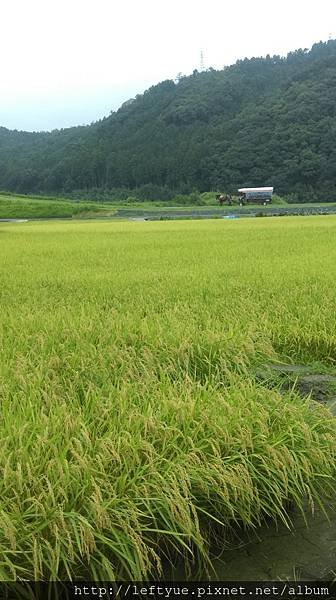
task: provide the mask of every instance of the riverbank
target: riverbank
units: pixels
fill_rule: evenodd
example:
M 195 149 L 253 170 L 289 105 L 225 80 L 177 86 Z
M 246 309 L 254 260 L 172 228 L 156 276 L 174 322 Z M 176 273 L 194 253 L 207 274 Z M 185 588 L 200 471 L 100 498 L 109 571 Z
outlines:
M 105 208 L 96 212 L 89 210 L 66 216 L 39 216 L 35 215 L 25 218 L 0 218 L 0 222 L 15 222 L 38 221 L 61 220 L 89 220 L 118 221 L 122 220 L 141 221 L 193 220 L 202 219 L 218 219 L 225 218 L 229 219 L 269 217 L 300 216 L 331 215 L 336 214 L 336 205 L 328 206 L 318 205 L 313 207 L 312 206 L 262 207 L 241 207 L 234 209 L 232 207 L 224 208 L 213 208 L 205 207 L 201 208 L 191 207 L 187 209 L 181 209 L 174 207 L 153 210 L 143 209 L 116 208 L 112 210 Z
M 140 202 L 132 203 L 110 202 L 88 202 L 65 199 L 11 196 L 0 194 L 0 221 L 23 219 L 35 220 L 46 219 L 123 219 L 144 220 L 195 219 L 232 218 L 297 215 L 323 215 L 336 213 L 336 203 L 302 204 L 273 204 L 265 206 L 257 205 L 250 205 L 242 207 L 236 205 L 232 206 L 206 205 L 185 205 L 173 206 L 163 202 Z

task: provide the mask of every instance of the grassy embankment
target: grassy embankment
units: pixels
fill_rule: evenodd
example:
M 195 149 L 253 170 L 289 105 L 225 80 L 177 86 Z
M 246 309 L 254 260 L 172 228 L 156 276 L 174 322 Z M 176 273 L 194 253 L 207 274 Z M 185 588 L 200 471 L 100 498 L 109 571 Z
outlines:
M 336 205 L 330 203 L 308 204 L 288 204 L 276 196 L 272 204 L 266 207 L 259 205 L 247 205 L 242 209 L 236 204 L 232 206 L 219 206 L 213 194 L 202 194 L 208 197 L 206 204 L 200 205 L 195 204 L 175 205 L 174 201 L 138 202 L 117 202 L 77 201 L 68 199 L 7 195 L 0 192 L 0 219 L 28 219 L 51 218 L 98 218 L 103 217 L 128 218 L 131 210 L 133 216 L 139 216 L 167 214 L 177 215 L 187 213 L 199 214 L 211 212 L 212 216 L 221 215 L 223 211 L 237 213 L 249 210 L 253 211 L 257 208 L 262 212 L 266 213 L 276 207 L 282 207 L 290 209 L 301 208 L 331 207 Z
M 285 396 L 259 382 L 255 375 L 264 362 L 283 360 L 334 367 L 336 351 L 335 325 L 336 217 L 267 219 L 263 220 L 149 223 L 48 223 L 0 224 L 0 330 L 1 466 L 0 579 L 145 578 L 160 571 L 162 556 L 189 562 L 193 573 L 209 564 L 209 546 L 217 537 L 224 545 L 230 525 L 257 526 L 268 516 L 290 522 L 284 505 L 288 499 L 300 504 L 307 495 L 312 509 L 334 485 L 336 429 L 329 410 L 290 391 Z
M 13 219 L 56 218 L 66 218 L 96 215 L 106 216 L 115 212 L 111 206 L 95 202 L 79 202 L 63 199 L 43 198 L 25 197 L 0 194 L 0 219 Z

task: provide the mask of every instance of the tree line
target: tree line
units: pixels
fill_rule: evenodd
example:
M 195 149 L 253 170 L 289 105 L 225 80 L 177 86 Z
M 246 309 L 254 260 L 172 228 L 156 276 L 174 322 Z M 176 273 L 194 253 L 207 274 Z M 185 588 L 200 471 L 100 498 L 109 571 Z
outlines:
M 218 190 L 233 193 L 240 187 L 273 185 L 278 193 L 293 201 L 336 200 L 336 150 L 334 142 L 336 131 L 336 39 L 314 45 L 309 51 L 304 49 L 289 53 L 286 57 L 274 56 L 240 60 L 236 64 L 221 70 L 210 69 L 162 82 L 123 104 L 119 110 L 91 125 L 39 133 L 12 131 L 0 127 L 0 189 L 25 194 L 64 194 L 76 196 L 123 199 L 130 195 L 136 198 L 150 200 L 169 200 L 177 194 Z

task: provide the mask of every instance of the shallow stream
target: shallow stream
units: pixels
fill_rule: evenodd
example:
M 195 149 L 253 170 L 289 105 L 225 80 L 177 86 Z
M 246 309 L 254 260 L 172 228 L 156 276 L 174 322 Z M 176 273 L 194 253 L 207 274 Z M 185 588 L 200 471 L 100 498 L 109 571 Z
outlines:
M 313 516 L 306 513 L 307 525 L 299 511 L 292 511 L 293 530 L 288 530 L 284 524 L 278 525 L 263 526 L 254 534 L 242 538 L 240 548 L 224 551 L 221 557 L 214 561 L 216 576 L 219 580 L 243 581 L 248 580 L 308 580 L 333 579 L 336 575 L 336 511 L 330 507 L 328 518 L 318 509 Z

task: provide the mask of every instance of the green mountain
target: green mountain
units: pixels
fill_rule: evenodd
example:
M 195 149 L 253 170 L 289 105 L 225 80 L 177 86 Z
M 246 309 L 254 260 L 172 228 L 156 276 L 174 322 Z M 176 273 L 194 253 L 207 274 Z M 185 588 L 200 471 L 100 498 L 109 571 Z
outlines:
M 105 190 L 135 190 L 147 198 L 167 198 L 175 192 L 218 190 L 233 192 L 239 187 L 273 185 L 277 193 L 291 195 L 299 200 L 336 200 L 336 39 L 313 45 L 311 50 L 297 50 L 284 57 L 276 56 L 241 60 L 221 71 L 211 69 L 180 77 L 176 82 L 168 80 L 152 87 L 100 121 L 85 127 L 77 127 L 45 133 L 18 132 L 0 128 L 0 189 L 23 193 L 72 193 L 77 190 L 88 190 L 93 193 Z

